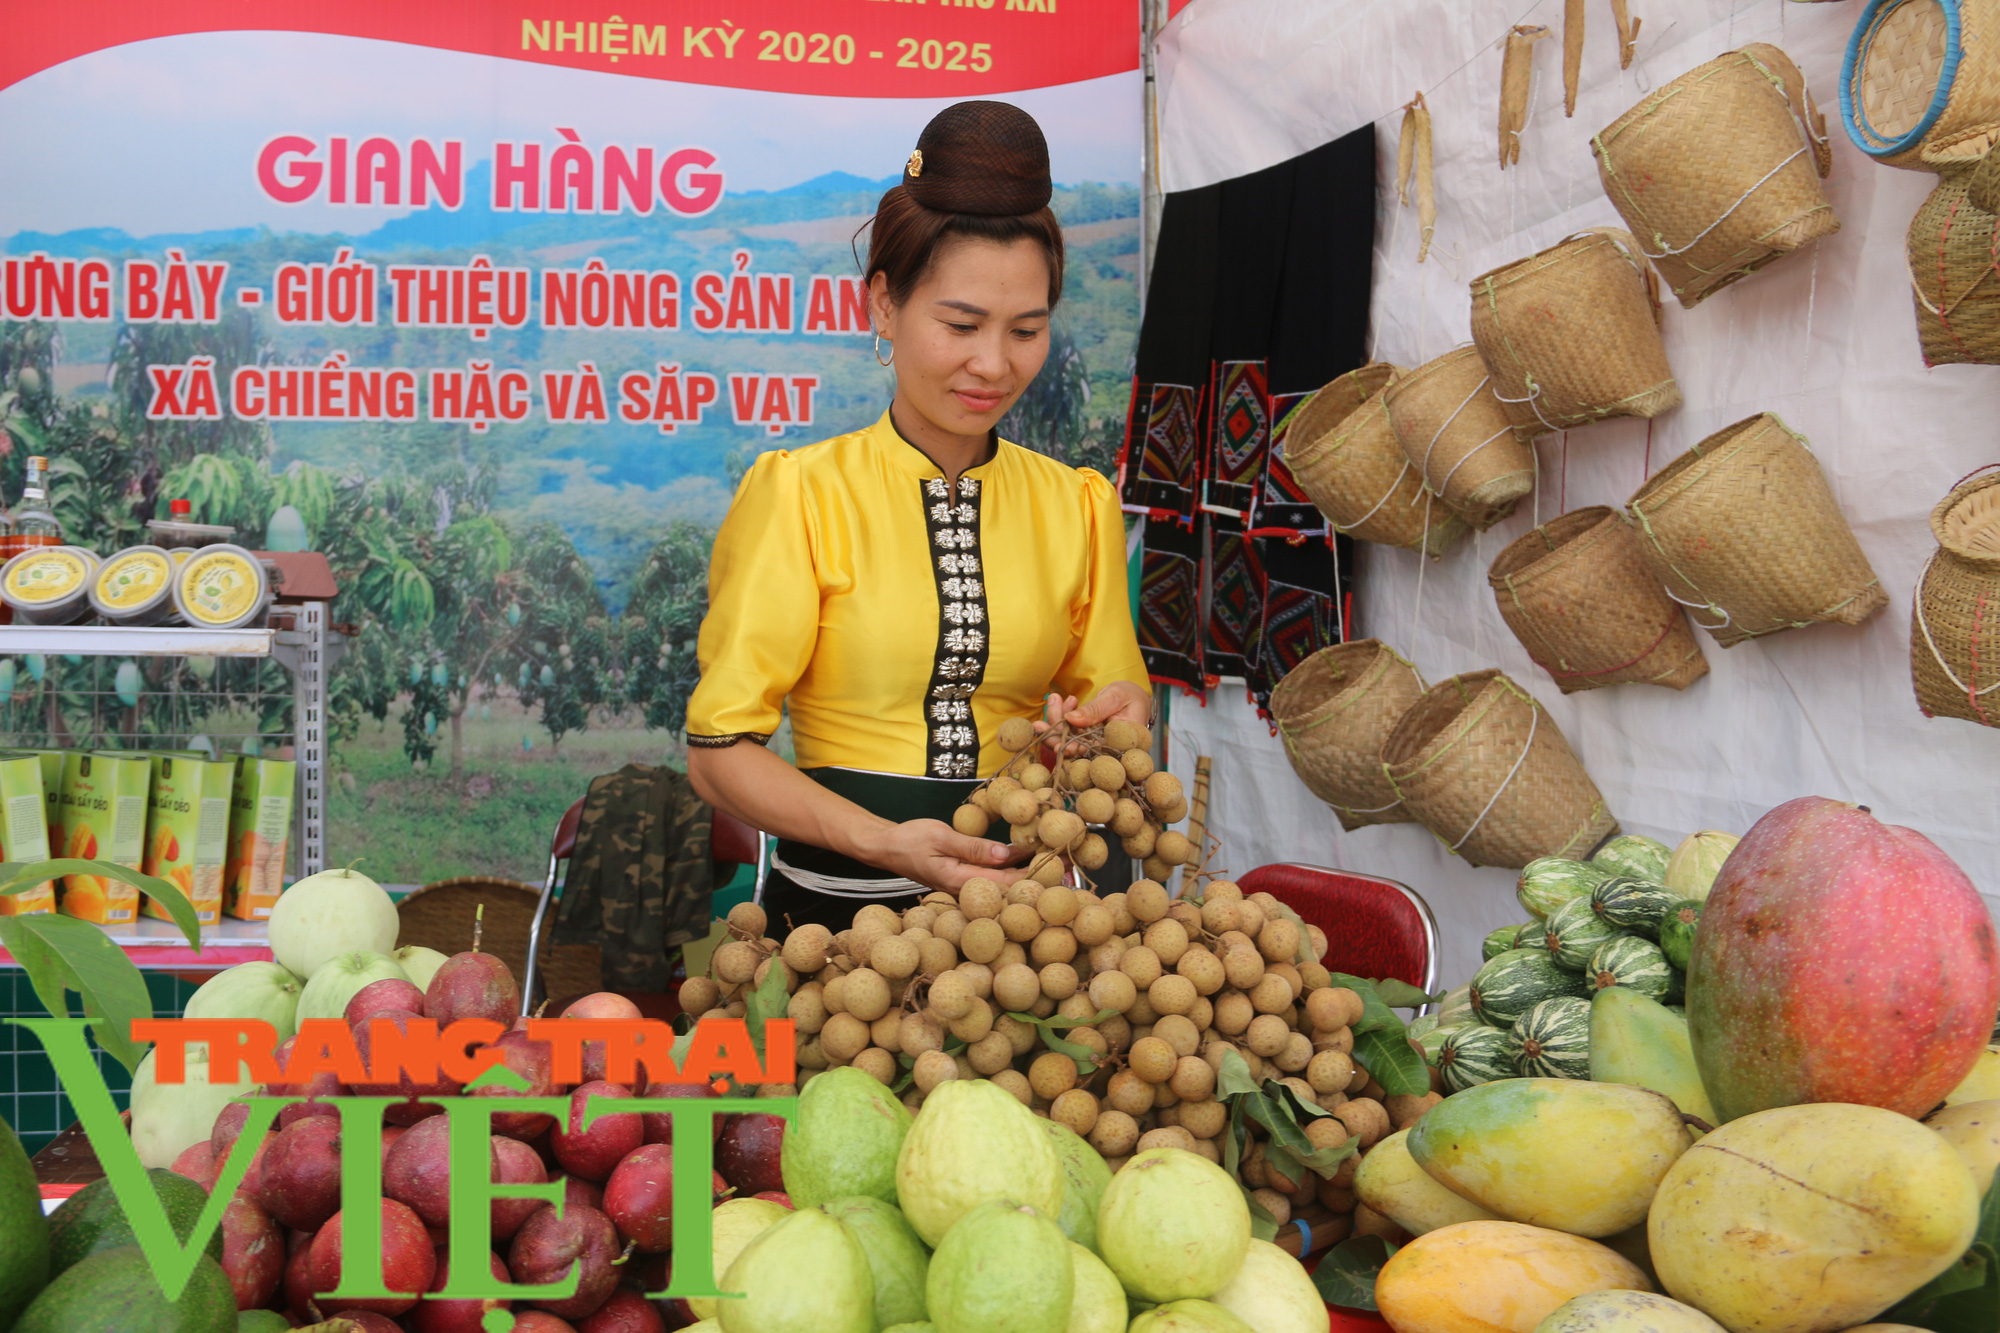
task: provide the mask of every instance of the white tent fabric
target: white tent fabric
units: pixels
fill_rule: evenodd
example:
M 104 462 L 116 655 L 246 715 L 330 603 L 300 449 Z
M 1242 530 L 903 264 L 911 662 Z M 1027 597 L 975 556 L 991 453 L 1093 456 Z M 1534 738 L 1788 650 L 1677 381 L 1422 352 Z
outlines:
M 1663 333 L 1686 403 L 1652 424 L 1619 420 L 1543 439 L 1539 493 L 1512 517 L 1422 572 L 1412 552 L 1361 545 L 1357 636 L 1381 637 L 1412 658 L 1428 680 L 1497 665 L 1546 704 L 1626 829 L 1672 841 L 1697 828 L 1742 831 L 1774 805 L 1810 793 L 1858 802 L 1937 841 L 2000 910 L 2000 731 L 1921 715 L 1914 701 L 1908 657 L 1913 587 L 1934 546 L 1927 514 L 1960 477 L 1999 458 L 2000 367 L 1922 365 L 1903 250 L 1907 225 L 1936 178 L 1877 165 L 1853 148 L 1839 127 L 1836 87 L 1845 44 L 1861 5 L 1748 0 L 1630 0 L 1643 23 L 1632 68 L 1619 70 L 1609 0 L 1588 0 L 1589 31 L 1576 117 L 1563 117 L 1559 0 L 1196 0 L 1162 35 L 1160 157 L 1166 189 L 1185 189 L 1256 170 L 1373 122 L 1381 161 L 1372 338 L 1375 358 L 1413 367 L 1469 340 L 1469 281 L 1590 225 L 1621 225 L 1600 184 L 1588 140 L 1652 89 L 1715 55 L 1757 40 L 1777 43 L 1797 61 L 1826 112 L 1836 160 L 1827 189 L 1842 231 L 1684 312 L 1669 299 Z M 1717 429 L 1767 409 L 1807 436 L 1891 602 L 1865 626 L 1798 629 L 1722 651 L 1701 635 L 1711 674 L 1682 693 L 1631 684 L 1564 698 L 1503 625 L 1484 575 L 1494 555 L 1539 520 L 1591 503 L 1621 506 L 1647 475 Z M 1417 887 L 1444 924 L 1443 982 L 1469 977 L 1486 931 L 1524 918 L 1512 895 L 1513 871 L 1466 866 L 1416 824 L 1345 832 L 1294 776 L 1269 728 L 1228 681 L 1202 705 L 1174 700 L 1169 767 L 1188 781 L 1197 752 L 1213 757 L 1211 824 L 1223 841 L 1217 864 L 1239 872 L 1268 861 L 1294 860 L 1385 874 Z M 1434 116 L 1439 217 L 1430 261 L 1418 266 L 1415 209 L 1397 209 L 1392 185 L 1400 107 L 1422 88 Z M 1520 22 L 1550 24 L 1553 39 L 1537 44 L 1532 112 L 1516 169 L 1498 169 L 1499 40 Z

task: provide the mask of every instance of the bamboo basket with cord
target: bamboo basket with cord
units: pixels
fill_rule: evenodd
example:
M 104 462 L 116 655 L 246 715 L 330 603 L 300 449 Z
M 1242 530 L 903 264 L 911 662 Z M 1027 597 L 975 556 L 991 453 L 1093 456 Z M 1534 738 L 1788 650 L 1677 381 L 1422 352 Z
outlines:
M 1933 510 L 1929 521 L 1938 546 L 1917 582 L 1911 620 L 1912 679 L 1918 705 L 1927 717 L 1959 718 L 1990 727 L 2000 726 L 2000 625 L 2000 472 L 1990 467 L 1959 483 Z
M 1534 488 L 1536 457 L 1494 392 L 1494 381 L 1476 345 L 1467 344 L 1393 380 L 1384 391 L 1390 422 L 1408 460 L 1417 468 L 1431 494 L 1476 529 L 1484 530 L 1508 515 Z
M 1386 363 L 1372 363 L 1332 380 L 1301 408 L 1286 436 L 1285 461 L 1295 478 L 1336 531 L 1361 540 L 1418 550 L 1436 559 L 1461 541 L 1470 531 L 1462 518 L 1442 505 L 1427 505 L 1423 479 L 1400 446 L 1388 416 L 1383 392 L 1404 370 Z
M 1293 769 L 1312 793 L 1332 808 L 1347 832 L 1374 824 L 1413 822 L 1414 817 L 1388 782 L 1381 768 L 1380 749 L 1397 723 L 1426 688 L 1416 668 L 1393 649 L 1372 638 L 1328 646 L 1307 658 L 1276 684 L 1268 704 Z

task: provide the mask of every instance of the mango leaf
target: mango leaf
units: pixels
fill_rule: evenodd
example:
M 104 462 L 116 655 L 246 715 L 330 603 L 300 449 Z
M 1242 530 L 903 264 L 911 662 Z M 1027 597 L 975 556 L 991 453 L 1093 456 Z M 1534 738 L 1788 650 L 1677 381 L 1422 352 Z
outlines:
M 134 1073 L 146 1049 L 131 1040 L 131 1022 L 152 1017 L 152 1003 L 141 973 L 100 927 L 76 918 L 53 914 L 35 914 L 8 918 L 7 944 L 17 957 L 34 963 L 26 968 L 39 998 L 53 1016 L 68 1017 L 65 989 L 79 990 L 84 1002 L 84 1017 L 90 1022 L 100 1047 Z M 50 984 L 59 974 L 60 985 Z
M 1381 1236 L 1370 1235 L 1350 1238 L 1333 1247 L 1321 1260 L 1313 1274 L 1314 1285 L 1323 1300 L 1329 1304 L 1350 1309 L 1376 1310 L 1375 1284 L 1381 1270 L 1395 1250 Z
M 783 965 L 775 962 L 767 971 L 764 981 L 754 989 L 746 999 L 745 1010 L 745 1022 L 751 1041 L 761 1060 L 765 1050 L 765 1026 L 768 1020 L 786 1018 L 790 999 L 785 983 L 786 973 Z
M 1268 1242 L 1274 1242 L 1279 1229 L 1276 1218 L 1255 1197 L 1249 1187 L 1238 1182 L 1250 1214 L 1252 1238 Z
M 1411 1045 L 1400 1023 L 1396 1028 L 1356 1033 L 1352 1057 L 1390 1095 L 1422 1096 L 1431 1091 L 1428 1069 L 1421 1053 Z
M 1969 1250 L 1951 1267 L 1877 1318 L 1879 1322 L 1903 1323 L 1941 1333 L 1996 1333 L 2000 1328 L 2000 1172 L 1986 1190 L 1978 1227 Z

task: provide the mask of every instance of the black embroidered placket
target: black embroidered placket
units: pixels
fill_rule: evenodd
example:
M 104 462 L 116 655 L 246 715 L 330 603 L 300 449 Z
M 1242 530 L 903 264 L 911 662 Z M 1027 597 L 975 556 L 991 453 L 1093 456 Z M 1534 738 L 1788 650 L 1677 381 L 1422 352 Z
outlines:
M 924 702 L 927 730 L 927 776 L 965 780 L 977 777 L 980 741 L 970 702 L 981 681 L 988 658 L 988 630 L 979 534 L 979 480 L 960 477 L 955 500 L 947 480 L 937 476 L 919 484 L 932 548 L 939 601 L 939 629 L 935 667 Z

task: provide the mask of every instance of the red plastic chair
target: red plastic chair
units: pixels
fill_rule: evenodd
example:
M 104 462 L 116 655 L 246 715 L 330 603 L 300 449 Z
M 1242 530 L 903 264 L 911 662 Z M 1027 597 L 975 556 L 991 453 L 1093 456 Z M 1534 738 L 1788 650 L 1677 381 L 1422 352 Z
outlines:
M 542 937 L 550 908 L 559 896 L 559 887 L 566 879 L 566 863 L 573 857 L 585 800 L 579 799 L 567 809 L 554 834 L 545 881 L 530 928 L 528 960 L 522 986 L 522 1016 L 530 1015 L 535 1001 Z M 754 866 L 758 897 L 769 869 L 768 847 L 761 833 L 743 821 L 718 809 L 712 812 L 711 856 L 718 866 Z
M 1302 864 L 1278 863 L 1254 869 L 1236 880 L 1246 895 L 1266 891 L 1326 933 L 1330 948 L 1323 964 L 1330 970 L 1373 979 L 1393 977 L 1432 992 L 1438 975 L 1439 933 L 1435 916 L 1415 889 L 1392 879 Z

